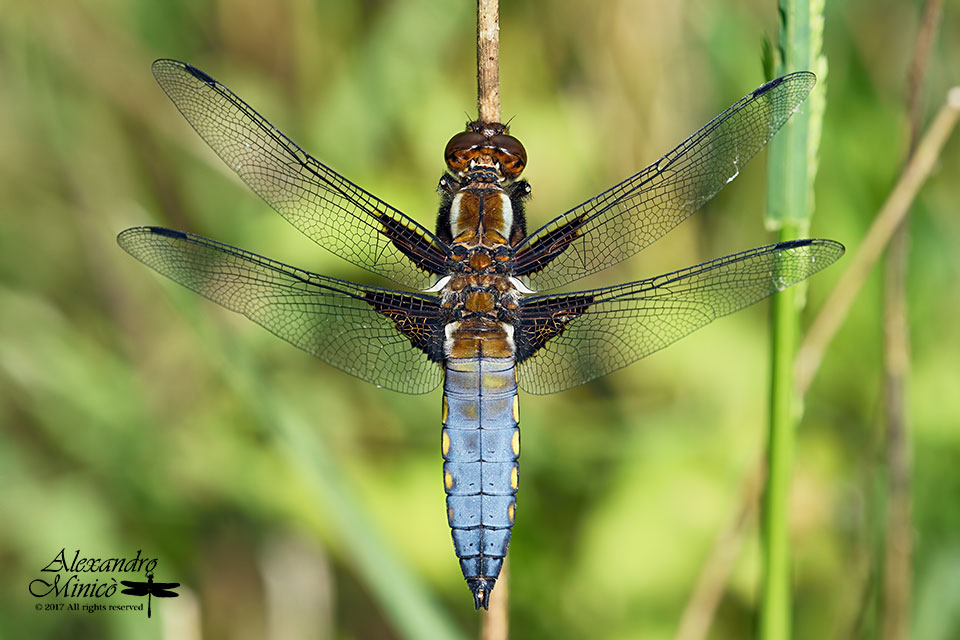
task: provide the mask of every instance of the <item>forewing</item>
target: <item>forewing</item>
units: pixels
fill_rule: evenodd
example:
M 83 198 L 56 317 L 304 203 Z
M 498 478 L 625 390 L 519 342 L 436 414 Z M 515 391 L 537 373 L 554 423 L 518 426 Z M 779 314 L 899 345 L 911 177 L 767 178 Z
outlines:
M 153 582 L 153 589 L 156 591 L 176 588 L 180 586 L 180 583 L 172 582 Z
M 561 286 L 629 258 L 665 234 L 697 210 L 737 175 L 744 165 L 767 143 L 807 96 L 815 83 L 815 76 L 808 72 L 797 72 L 771 81 L 738 101 L 657 162 L 617 185 L 556 218 L 528 236 L 517 248 L 515 275 L 525 276 L 530 287 L 537 290 L 547 290 Z
M 148 591 L 148 583 L 144 582 L 131 581 L 121 580 L 120 583 L 128 588 L 121 591 L 122 594 L 140 596 L 147 595 Z
M 407 393 L 426 393 L 438 385 L 442 376 L 436 354 L 442 352 L 443 328 L 441 312 L 434 297 L 362 286 L 301 270 L 240 249 L 191 234 L 157 227 L 139 227 L 126 230 L 118 236 L 118 242 L 123 249 L 158 272 L 229 309 L 240 313 L 282 338 L 333 366 L 379 386 Z
M 405 215 L 349 181 L 309 155 L 227 88 L 202 71 L 179 61 L 162 59 L 153 63 L 153 73 L 161 87 L 192 126 L 217 154 L 259 195 L 300 231 L 325 248 L 351 262 L 406 286 L 423 289 L 430 286 L 439 274 L 446 274 L 447 246 L 423 227 Z
M 519 385 L 526 391 L 536 394 L 551 393 L 581 384 L 625 366 L 674 342 L 717 318 L 741 309 L 806 278 L 837 260 L 845 252 L 842 244 L 829 240 L 811 239 L 775 244 L 731 255 L 658 277 L 612 287 L 557 296 L 535 296 L 522 301 L 514 336 L 517 350 Z
M 169 590 L 180 586 L 180 583 L 154 583 L 153 597 L 164 597 L 166 598 L 179 597 L 179 594 L 171 590 Z

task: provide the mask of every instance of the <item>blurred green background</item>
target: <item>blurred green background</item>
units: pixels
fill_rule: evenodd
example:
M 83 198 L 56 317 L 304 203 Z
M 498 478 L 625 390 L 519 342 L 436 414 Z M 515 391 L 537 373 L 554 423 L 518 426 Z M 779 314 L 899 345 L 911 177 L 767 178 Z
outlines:
M 150 77 L 151 60 L 171 56 L 199 66 L 235 91 L 308 151 L 424 224 L 434 224 L 443 146 L 475 110 L 474 2 L 147 1 L 2 2 L 0 13 L 0 636 L 12 638 L 471 638 L 480 626 L 453 552 L 445 516 L 439 447 L 440 393 L 411 397 L 376 389 L 303 354 L 253 324 L 160 277 L 119 250 L 113 238 L 129 225 L 158 224 L 188 230 L 328 275 L 375 283 L 373 277 L 311 244 L 239 182 L 193 132 Z M 515 638 L 671 638 L 715 537 L 733 518 L 745 478 L 765 446 L 768 369 L 767 306 L 762 304 L 717 322 L 669 349 L 597 382 L 553 396 L 522 396 L 523 449 L 518 517 L 511 548 L 510 615 Z M 777 32 L 774 0 L 657 2 L 553 0 L 503 3 L 501 65 L 503 113 L 529 152 L 531 229 L 648 164 L 762 81 L 761 42 Z M 879 638 L 883 542 L 882 280 L 875 272 L 832 346 L 807 399 L 798 442 L 793 495 L 795 626 L 798 638 Z M 913 638 L 960 638 L 960 259 L 960 142 L 955 135 L 913 209 L 909 278 L 912 355 L 909 408 L 914 454 L 915 568 Z M 900 171 L 906 148 L 905 79 L 922 4 L 918 1 L 851 0 L 828 3 L 825 44 L 830 70 L 813 235 L 841 240 L 853 253 Z M 704 210 L 640 256 L 583 282 L 584 288 L 650 276 L 772 241 L 763 228 L 764 158 L 762 154 Z M 88 557 L 157 556 L 157 579 L 183 582 L 181 598 L 154 602 L 153 620 L 139 613 L 38 612 L 26 587 L 62 548 Z M 759 573 L 755 518 L 722 598 L 710 638 L 747 638 L 754 629 Z M 960 78 L 960 20 L 956 3 L 947 2 L 924 93 L 929 115 Z M 851 257 L 810 280 L 807 321 Z

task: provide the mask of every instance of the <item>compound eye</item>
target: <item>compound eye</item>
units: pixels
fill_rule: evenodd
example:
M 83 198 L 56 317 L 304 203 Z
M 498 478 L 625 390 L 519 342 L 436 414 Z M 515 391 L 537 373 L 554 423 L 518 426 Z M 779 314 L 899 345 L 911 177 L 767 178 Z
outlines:
M 447 166 L 452 170 L 458 172 L 463 171 L 468 167 L 470 159 L 475 157 L 477 148 L 484 142 L 485 138 L 483 134 L 472 131 L 465 131 L 454 135 L 447 144 L 444 154 Z
M 525 167 L 527 161 L 527 157 L 525 149 L 518 139 L 512 136 L 505 134 L 492 136 L 491 142 L 494 146 L 497 159 L 505 176 L 511 178 L 518 177 Z

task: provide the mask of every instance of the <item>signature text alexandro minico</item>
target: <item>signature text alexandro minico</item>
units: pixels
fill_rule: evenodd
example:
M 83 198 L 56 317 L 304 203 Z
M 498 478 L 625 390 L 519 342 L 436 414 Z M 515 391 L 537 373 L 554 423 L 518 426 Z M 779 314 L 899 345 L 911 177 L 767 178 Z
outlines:
M 110 598 L 117 592 L 118 582 L 116 578 L 105 574 L 153 573 L 158 561 L 156 558 L 142 558 L 142 550 L 137 550 L 136 555 L 132 557 L 96 558 L 81 557 L 79 549 L 74 552 L 72 559 L 68 559 L 66 550 L 62 549 L 55 556 L 52 561 L 41 570 L 46 574 L 31 581 L 28 589 L 34 597 L 87 598 Z M 93 574 L 82 577 L 81 574 Z

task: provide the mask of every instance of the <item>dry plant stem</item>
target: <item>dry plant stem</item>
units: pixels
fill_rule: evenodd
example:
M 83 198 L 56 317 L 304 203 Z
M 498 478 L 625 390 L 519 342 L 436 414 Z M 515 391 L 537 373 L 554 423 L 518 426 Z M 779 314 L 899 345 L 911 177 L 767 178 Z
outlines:
M 960 87 L 954 87 L 948 93 L 947 99 L 921 141 L 892 192 L 876 217 L 863 242 L 813 323 L 797 355 L 795 374 L 797 394 L 801 397 L 805 394 L 821 362 L 826 348 L 838 330 L 871 270 L 887 245 L 900 222 L 904 219 L 915 196 L 931 172 L 942 148 L 960 117 Z
M 499 87 L 499 27 L 498 0 L 477 0 L 477 58 L 478 114 L 480 122 L 489 123 L 499 123 L 501 117 Z M 507 640 L 509 625 L 508 609 L 509 597 L 509 562 L 505 560 L 495 587 L 490 595 L 490 609 L 484 613 L 481 622 L 481 640 Z
M 490 603 L 489 610 L 483 613 L 481 635 L 482 640 L 507 640 L 509 633 L 509 618 L 508 614 L 509 592 L 509 559 L 505 559 L 500 575 L 490 596 Z
M 908 219 L 899 224 L 887 254 L 885 279 L 884 318 L 885 409 L 887 428 L 887 472 L 886 529 L 884 559 L 883 635 L 885 640 L 902 640 L 908 637 L 911 614 L 912 563 L 912 531 L 911 518 L 912 504 L 910 492 L 912 461 L 906 405 L 906 390 L 910 368 L 907 290 L 907 273 L 909 238 Z M 927 64 L 936 33 L 942 8 L 942 0 L 927 0 L 916 41 L 907 83 L 907 110 L 909 125 L 909 158 L 915 152 L 919 138 L 922 113 L 922 91 Z
M 708 558 L 700 572 L 696 586 L 684 610 L 679 628 L 675 636 L 675 640 L 702 640 L 706 638 L 740 550 L 748 524 L 755 516 L 767 470 L 762 458 L 753 467 L 752 471 L 742 487 L 738 510 L 736 514 L 716 538 Z
M 911 474 L 911 455 L 906 410 L 906 388 L 909 371 L 909 352 L 906 291 L 906 268 L 908 239 L 907 226 L 901 224 L 894 238 L 887 256 L 885 308 L 884 318 L 885 330 L 885 410 L 887 426 L 887 471 L 886 526 L 884 545 L 883 626 L 883 640 L 904 640 L 908 637 L 910 620 L 912 573 Z
M 499 86 L 499 31 L 498 0 L 478 0 L 477 38 L 478 90 L 478 112 L 480 121 L 487 123 L 499 123 L 501 116 Z
M 909 140 L 910 156 L 915 151 L 920 133 L 922 114 L 922 91 L 927 65 L 938 27 L 942 10 L 943 0 L 927 0 L 924 7 L 924 12 L 914 48 L 912 60 L 907 79 L 907 112 L 909 119 Z

